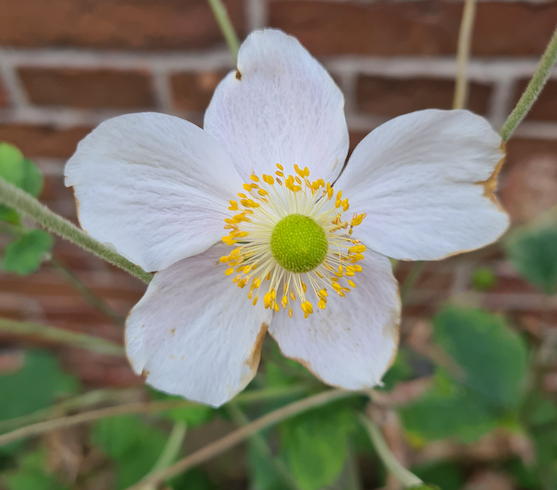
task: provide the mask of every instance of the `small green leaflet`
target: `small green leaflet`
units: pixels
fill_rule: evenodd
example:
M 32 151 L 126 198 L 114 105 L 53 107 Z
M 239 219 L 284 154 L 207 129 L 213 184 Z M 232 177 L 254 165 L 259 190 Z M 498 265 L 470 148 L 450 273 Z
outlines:
M 40 267 L 42 261 L 51 251 L 55 239 L 48 233 L 39 229 L 35 229 L 26 233 L 19 239 L 14 241 L 6 248 L 2 264 L 4 269 L 9 272 L 14 272 L 23 275 L 28 275 L 37 271 Z
M 57 399 L 65 395 L 77 393 L 79 384 L 75 378 L 61 371 L 57 358 L 45 351 L 33 350 L 26 353 L 25 365 L 18 371 L 0 376 L 0 399 L 7 402 L 0 403 L 0 420 L 5 420 L 22 416 L 38 410 L 46 408 L 53 404 Z
M 451 306 L 443 309 L 433 317 L 434 336 L 436 343 L 465 371 L 464 385 L 481 396 L 491 405 L 498 408 L 509 410 L 516 408 L 521 403 L 522 387 L 527 367 L 527 350 L 524 342 L 518 334 L 508 327 L 504 318 L 479 309 L 458 308 Z
M 515 268 L 525 279 L 541 289 L 546 294 L 551 295 L 557 293 L 557 226 L 546 226 L 517 230 L 506 243 L 506 247 L 509 258 Z

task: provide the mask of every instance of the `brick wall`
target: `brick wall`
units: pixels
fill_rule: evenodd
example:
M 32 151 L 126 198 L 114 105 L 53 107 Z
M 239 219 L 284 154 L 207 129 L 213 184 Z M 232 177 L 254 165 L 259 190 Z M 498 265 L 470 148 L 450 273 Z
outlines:
M 15 144 L 37 161 L 48 177 L 41 200 L 60 214 L 75 220 L 75 205 L 72 195 L 63 185 L 63 165 L 78 143 L 95 125 L 108 117 L 133 111 L 152 110 L 179 115 L 199 124 L 215 87 L 233 63 L 205 0 L 0 0 L 0 139 Z M 345 93 L 347 114 L 353 145 L 382 121 L 400 114 L 429 107 L 450 108 L 454 83 L 456 42 L 462 7 L 460 0 L 226 0 L 227 8 L 240 35 L 263 26 L 275 26 L 297 36 L 329 69 Z M 469 108 L 487 117 L 496 128 L 501 125 L 533 71 L 557 21 L 557 1 L 498 1 L 479 1 L 470 70 L 471 82 Z M 516 222 L 528 220 L 557 202 L 557 73 L 509 146 L 509 155 L 501 185 L 501 197 Z M 476 264 L 489 262 L 501 278 L 496 288 L 476 300 L 493 309 L 508 312 L 522 324 L 535 325 L 541 316 L 557 323 L 557 298 L 547 301 L 521 281 L 495 248 L 427 266 L 418 288 L 409 296 L 405 319 L 407 326 L 449 295 L 465 291 Z M 77 329 L 120 340 L 121 330 L 87 305 L 51 267 L 47 266 L 30 278 L 0 274 L 0 314 Z M 61 260 L 75 268 L 82 279 L 124 315 L 140 296 L 145 286 L 61 241 L 55 249 Z M 66 352 L 67 359 L 90 383 L 128 384 L 133 378 L 124 363 Z

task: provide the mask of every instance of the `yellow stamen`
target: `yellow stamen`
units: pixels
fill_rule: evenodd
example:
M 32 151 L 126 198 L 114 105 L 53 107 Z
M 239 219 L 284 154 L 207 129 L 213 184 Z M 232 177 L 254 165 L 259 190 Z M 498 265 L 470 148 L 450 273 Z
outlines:
M 248 285 L 247 298 L 255 305 L 262 290 L 264 307 L 279 312 L 281 306 L 292 319 L 293 315 L 291 304 L 300 299 L 300 307 L 306 318 L 315 312 L 310 295 L 314 295 L 319 310 L 327 307 L 328 288 L 332 288 L 341 298 L 357 286 L 352 278 L 363 269 L 357 262 L 363 260 L 366 248 L 359 240 L 352 238 L 355 229 L 366 217 L 365 213 L 354 213 L 346 219 L 343 214 L 349 210 L 349 200 L 322 179 L 310 181 L 308 168 L 293 164 L 294 175 L 285 174 L 283 165 L 276 164 L 275 177 L 267 174 L 259 176 L 252 174 L 243 186 L 244 192 L 238 193 L 239 201 L 231 200 L 228 209 L 234 213 L 225 219 L 224 228 L 228 234 L 221 241 L 234 248 L 229 254 L 220 257 L 219 262 L 229 265 L 225 272 L 240 289 Z M 306 216 L 311 219 L 315 226 L 321 227 L 326 238 L 324 259 L 319 258 L 314 269 L 295 272 L 297 266 L 290 266 L 281 251 L 280 263 L 271 250 L 270 240 L 278 222 L 290 214 Z M 296 250 L 288 250 L 287 256 L 297 260 Z M 291 242 L 287 239 L 277 242 L 288 249 Z M 292 220 L 288 223 L 303 223 L 299 220 Z

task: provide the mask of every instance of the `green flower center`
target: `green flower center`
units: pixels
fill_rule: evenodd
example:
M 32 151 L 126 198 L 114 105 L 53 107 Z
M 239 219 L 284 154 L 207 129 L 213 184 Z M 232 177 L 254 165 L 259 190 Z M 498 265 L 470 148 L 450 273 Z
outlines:
M 316 221 L 309 217 L 298 214 L 291 214 L 279 221 L 273 230 L 270 243 L 272 255 L 281 266 L 287 271 L 297 273 L 309 272 L 321 264 L 326 259 L 328 248 L 328 243 L 325 231 Z

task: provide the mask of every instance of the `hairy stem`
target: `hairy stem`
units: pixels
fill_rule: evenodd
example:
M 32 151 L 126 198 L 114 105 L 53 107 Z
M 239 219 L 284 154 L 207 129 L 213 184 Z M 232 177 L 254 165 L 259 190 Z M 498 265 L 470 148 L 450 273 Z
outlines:
M 468 92 L 467 67 L 471 49 L 472 35 L 474 23 L 476 6 L 476 0 L 466 0 L 465 3 L 459 32 L 457 58 L 457 72 L 454 97 L 453 102 L 453 109 L 460 109 L 465 108 Z
M 114 251 L 94 239 L 69 221 L 53 212 L 33 197 L 0 177 L 0 202 L 31 219 L 49 231 L 77 245 L 112 264 L 126 271 L 146 283 L 150 282 L 152 276 Z
M 124 348 L 120 345 L 104 339 L 83 334 L 73 332 L 55 327 L 28 322 L 22 322 L 10 319 L 0 318 L 0 332 L 4 332 L 35 337 L 42 340 L 52 341 L 77 347 L 101 354 L 120 357 L 124 356 Z
M 240 44 L 239 40 L 231 21 L 226 8 L 221 0 L 208 0 L 214 15 L 218 23 L 229 49 L 233 56 L 236 62 Z
M 293 416 L 336 400 L 362 393 L 337 389 L 324 392 L 293 403 L 269 413 L 262 417 L 248 424 L 209 444 L 166 469 L 145 478 L 138 483 L 128 488 L 127 490 L 141 490 L 146 485 L 156 485 L 220 454 L 234 447 L 256 433 Z
M 529 111 L 541 92 L 551 73 L 553 67 L 557 61 L 557 27 L 551 39 L 531 80 L 516 106 L 507 119 L 499 132 L 504 142 L 508 141 L 517 127 Z
M 0 447 L 17 440 L 42 434 L 54 430 L 59 429 L 118 415 L 136 413 L 154 413 L 177 408 L 198 407 L 198 403 L 185 400 L 163 400 L 165 401 L 142 402 L 129 403 L 117 406 L 95 410 L 75 415 L 47 420 L 31 425 L 26 426 L 0 436 Z M 272 388 L 246 392 L 237 396 L 234 401 L 238 403 L 250 403 L 284 397 L 300 392 L 300 386 L 288 389 L 292 387 Z
M 385 440 L 380 430 L 375 423 L 374 423 L 361 413 L 359 417 L 362 424 L 365 428 L 381 460 L 388 471 L 399 481 L 400 481 L 405 488 L 423 484 L 422 480 L 402 466 L 392 453 Z

